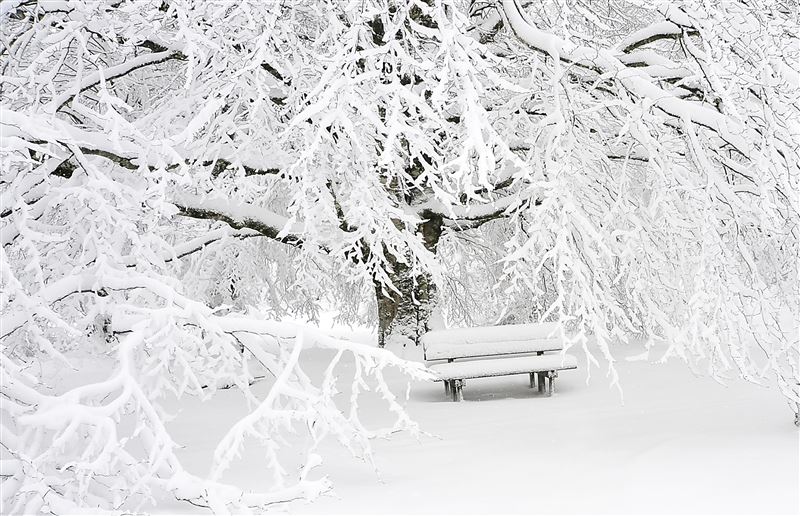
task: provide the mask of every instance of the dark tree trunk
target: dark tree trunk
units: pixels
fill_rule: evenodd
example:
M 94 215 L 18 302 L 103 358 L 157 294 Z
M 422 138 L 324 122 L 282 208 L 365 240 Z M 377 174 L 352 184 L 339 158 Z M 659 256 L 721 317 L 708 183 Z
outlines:
M 376 282 L 375 287 L 378 315 L 378 342 L 380 347 L 384 347 L 390 340 L 401 339 L 406 343 L 410 341 L 417 345 L 421 336 L 429 329 L 429 322 L 435 303 L 436 287 L 428 274 L 420 274 L 414 275 L 406 265 L 395 262 L 390 276 L 393 283 L 399 292 L 389 290 Z M 442 218 L 434 214 L 426 214 L 428 218 L 418 229 L 428 250 L 435 253 L 442 230 Z

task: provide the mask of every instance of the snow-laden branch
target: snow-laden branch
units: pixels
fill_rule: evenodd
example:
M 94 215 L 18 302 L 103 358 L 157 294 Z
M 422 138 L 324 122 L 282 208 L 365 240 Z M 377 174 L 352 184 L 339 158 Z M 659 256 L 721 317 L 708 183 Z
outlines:
M 685 34 L 698 35 L 697 31 L 690 27 L 681 26 L 671 21 L 660 21 L 638 30 L 626 36 L 617 44 L 617 48 L 623 52 L 628 53 L 648 44 L 665 39 L 678 39 Z
M 751 17 L 745 3 L 697 3 L 699 11 L 611 6 L 625 20 L 601 20 L 579 2 L 559 20 L 560 38 L 540 29 L 550 24 L 529 2 L 473 2 L 473 21 L 460 1 L 398 2 L 367 0 L 358 8 L 335 2 L 175 2 L 71 0 L 24 5 L 3 20 L 0 179 L 0 428 L 3 507 L 15 512 L 137 511 L 139 501 L 172 497 L 221 512 L 254 510 L 297 497 L 312 498 L 330 486 L 316 474 L 316 442 L 330 436 L 370 464 L 369 439 L 400 429 L 417 430 L 382 377 L 387 366 L 414 378 L 427 378 L 424 370 L 375 347 L 330 338 L 318 331 L 278 322 L 281 317 L 316 318 L 324 306 L 335 306 L 347 321 L 379 325 L 381 335 L 425 330 L 435 301 L 452 324 L 558 319 L 593 364 L 614 373 L 614 343 L 635 334 L 667 341 L 669 356 L 677 356 L 719 378 L 732 370 L 754 382 L 774 382 L 798 413 L 798 346 L 784 316 L 797 313 L 797 100 L 793 21 L 781 10 Z M 161 406 L 165 397 L 212 396 L 219 386 L 236 387 L 252 409 L 233 422 L 214 454 L 214 475 L 204 478 L 183 468 Z M 265 493 L 245 493 L 221 480 L 245 441 L 264 442 Z M 392 418 L 388 428 L 372 429 L 360 416 L 359 401 L 371 389 Z M 67 388 L 60 379 L 87 354 L 103 363 L 101 379 L 77 371 Z M 284 440 L 292 430 L 308 438 L 291 453 L 305 464 L 297 469 L 282 461 Z M 258 376 L 265 391 L 249 388 Z M 156 65 L 159 56 L 183 55 Z
M 242 239 L 266 236 L 257 231 L 249 229 L 236 230 L 229 227 L 224 227 L 217 229 L 208 231 L 197 237 L 187 241 L 178 244 L 166 251 L 161 255 L 163 262 L 167 263 L 184 258 L 194 253 L 201 251 L 213 243 L 229 238 Z M 137 264 L 138 257 L 134 256 L 126 257 L 124 263 L 131 268 Z
M 299 482 L 284 486 L 284 468 L 277 457 L 282 433 L 296 424 L 312 433 L 314 443 L 332 431 L 342 443 L 360 455 L 370 455 L 369 434 L 352 410 L 348 417 L 333 403 L 334 390 L 321 388 L 337 376 L 333 363 L 318 386 L 302 370 L 301 353 L 317 346 L 349 354 L 360 365 L 353 381 L 360 384 L 373 375 L 391 410 L 398 418 L 392 430 L 418 431 L 388 389 L 378 371 L 386 367 L 396 367 L 417 379 L 431 379 L 423 366 L 402 361 L 386 350 L 331 338 L 318 330 L 253 317 L 216 315 L 212 309 L 182 295 L 160 279 L 131 271 L 126 273 L 95 267 L 78 276 L 67 276 L 10 307 L 10 313 L 26 312 L 26 317 L 12 316 L 1 321 L 4 329 L 21 321 L 28 335 L 41 335 L 38 318 L 70 305 L 71 297 L 90 295 L 97 300 L 122 296 L 129 301 L 104 314 L 110 319 L 107 331 L 118 337 L 116 370 L 105 380 L 85 383 L 62 393 L 43 392 L 6 353 L 9 333 L 3 335 L 0 408 L 6 426 L 0 438 L 10 461 L 2 474 L 19 488 L 3 490 L 4 505 L 14 513 L 49 506 L 54 512 L 73 511 L 81 505 L 104 507 L 102 478 L 111 473 L 134 486 L 123 492 L 125 498 L 169 492 L 176 498 L 222 511 L 254 509 L 299 498 L 313 498 L 331 488 L 327 479 L 312 480 L 308 475 L 320 458 L 310 453 Z M 217 470 L 222 472 L 240 452 L 245 437 L 252 435 L 266 443 L 268 465 L 278 482 L 270 492 L 248 493 L 213 479 L 203 479 L 184 470 L 158 404 L 165 384 L 151 381 L 153 372 L 164 368 L 179 376 L 169 380 L 169 391 L 203 393 L 201 386 L 234 383 L 260 407 L 232 426 L 218 447 Z M 263 400 L 257 401 L 247 387 L 253 359 L 261 369 L 274 373 L 282 371 Z M 116 421 L 131 416 L 138 422 L 136 432 L 124 438 Z M 135 459 L 135 448 L 143 445 L 147 461 Z M 62 481 L 76 475 L 85 479 L 81 486 Z M 143 306 L 135 300 L 156 297 Z M 63 318 L 61 325 L 78 323 Z M 246 354 L 238 352 L 242 343 Z
M 216 198 L 201 198 L 196 196 L 178 195 L 172 201 L 179 210 L 180 214 L 191 218 L 223 221 L 234 229 L 250 229 L 279 242 L 291 245 L 302 245 L 302 226 L 293 223 L 287 218 L 255 205 L 246 203 L 236 203 L 229 200 Z
M 761 138 L 756 132 L 743 125 L 740 121 L 722 114 L 707 106 L 678 98 L 675 94 L 665 90 L 653 82 L 652 77 L 641 69 L 626 67 L 612 51 L 578 46 L 540 29 L 530 22 L 517 0 L 502 0 L 503 13 L 510 27 L 521 41 L 533 49 L 569 63 L 585 65 L 597 69 L 601 76 L 616 80 L 632 94 L 644 99 L 665 113 L 681 121 L 690 121 L 713 131 L 727 144 L 749 159 L 758 160 L 758 150 L 754 145 Z
M 151 53 L 132 58 L 126 62 L 91 73 L 75 85 L 78 91 L 66 92 L 53 99 L 48 106 L 44 107 L 46 111 L 53 112 L 62 108 L 78 94 L 91 88 L 99 84 L 104 81 L 110 81 L 126 75 L 141 68 L 158 64 L 169 60 L 178 59 L 186 59 L 182 53 L 166 50 L 166 51 Z

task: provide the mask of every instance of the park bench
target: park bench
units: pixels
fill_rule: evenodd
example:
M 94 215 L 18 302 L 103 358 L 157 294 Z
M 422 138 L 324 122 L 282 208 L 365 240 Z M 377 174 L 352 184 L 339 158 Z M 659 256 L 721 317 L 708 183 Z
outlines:
M 577 362 L 574 356 L 561 353 L 563 346 L 561 339 L 554 336 L 559 333 L 558 323 L 537 323 L 486 327 L 464 328 L 431 331 L 421 337 L 427 367 L 437 375 L 437 381 L 444 381 L 446 396 L 452 396 L 453 401 L 463 401 L 462 390 L 466 379 L 522 374 L 529 374 L 530 388 L 538 387 L 540 393 L 545 392 L 545 380 L 547 380 L 547 396 L 552 394 L 558 371 L 577 368 Z

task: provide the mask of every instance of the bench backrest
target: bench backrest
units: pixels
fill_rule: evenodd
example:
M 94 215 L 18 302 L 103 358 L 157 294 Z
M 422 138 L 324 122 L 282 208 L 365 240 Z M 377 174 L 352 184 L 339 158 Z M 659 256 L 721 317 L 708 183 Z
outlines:
M 536 323 L 511 325 L 453 329 L 431 331 L 422 336 L 421 341 L 423 345 L 426 360 L 454 359 L 487 356 L 552 351 L 560 351 L 563 347 L 558 323 Z

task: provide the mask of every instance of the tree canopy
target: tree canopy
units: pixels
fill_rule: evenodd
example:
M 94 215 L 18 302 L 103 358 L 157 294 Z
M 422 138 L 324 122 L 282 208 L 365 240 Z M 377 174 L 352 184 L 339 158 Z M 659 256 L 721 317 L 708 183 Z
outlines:
M 257 435 L 277 454 L 280 432 L 301 421 L 316 438 L 331 433 L 356 453 L 368 455 L 370 431 L 334 401 L 338 360 L 347 353 L 359 364 L 353 383 L 353 406 L 365 377 L 375 383 L 398 418 L 394 429 L 416 429 L 381 378 L 383 367 L 397 367 L 413 377 L 425 378 L 424 369 L 380 349 L 352 344 L 279 321 L 287 315 L 314 318 L 322 307 L 335 305 L 344 321 L 378 324 L 380 345 L 416 338 L 430 327 L 434 310 L 451 323 L 558 320 L 567 339 L 608 370 L 615 382 L 613 343 L 636 336 L 668 343 L 668 352 L 719 378 L 732 371 L 757 383 L 775 381 L 797 414 L 800 374 L 798 343 L 798 233 L 800 105 L 797 5 L 776 0 L 725 2 L 640 0 L 436 1 L 6 0 L 0 6 L 0 68 L 2 293 L 1 346 L 3 500 L 13 512 L 70 511 L 79 506 L 123 508 L 156 488 L 212 508 L 261 507 L 297 496 L 312 497 L 328 487 L 306 477 L 317 458 L 311 451 L 301 481 L 289 485 L 274 454 L 274 491 L 257 495 L 188 474 L 177 459 L 158 400 L 167 395 L 209 395 L 219 385 L 235 385 L 259 407 L 233 428 L 217 450 L 216 471 L 222 472 L 247 435 Z M 30 364 L 46 357 L 70 363 L 72 352 L 116 356 L 117 369 L 109 378 L 52 393 L 52 371 L 31 372 Z M 338 352 L 323 379 L 304 374 L 300 351 L 315 345 Z M 275 376 L 268 399 L 255 400 L 248 386 L 253 362 Z M 133 439 L 144 444 L 145 457 L 130 451 Z M 120 482 L 106 487 L 100 477 L 119 474 Z

